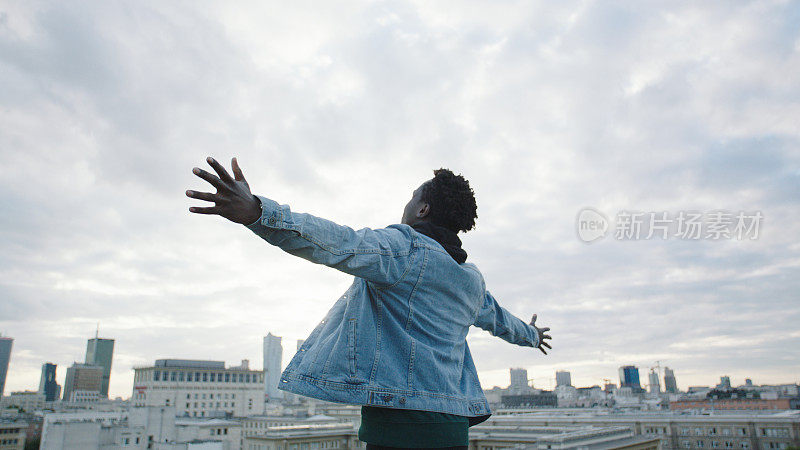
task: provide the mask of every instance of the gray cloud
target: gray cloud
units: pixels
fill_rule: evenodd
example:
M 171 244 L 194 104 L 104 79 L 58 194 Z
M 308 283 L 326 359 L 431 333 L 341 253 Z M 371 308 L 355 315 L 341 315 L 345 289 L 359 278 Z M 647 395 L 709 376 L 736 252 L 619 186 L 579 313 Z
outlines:
M 347 276 L 284 255 L 244 229 L 220 219 L 189 215 L 184 189 L 205 187 L 190 171 L 210 154 L 225 162 L 237 155 L 255 192 L 352 227 L 379 227 L 397 221 L 411 191 L 442 165 L 465 174 L 475 189 L 479 207 L 478 227 L 463 238 L 471 259 L 482 268 L 491 292 L 510 310 L 527 320 L 534 311 L 553 331 L 556 349 L 549 357 L 505 344 L 476 329 L 468 338 L 484 385 L 507 384 L 507 367 L 526 366 L 538 385 L 548 388 L 555 369 L 570 369 L 577 384 L 598 384 L 624 363 L 649 367 L 657 360 L 676 369 L 679 385 L 710 384 L 721 374 L 763 382 L 796 382 L 798 334 L 798 221 L 800 91 L 794 81 L 800 68 L 799 7 L 789 2 L 642 5 L 631 3 L 504 4 L 488 8 L 478 3 L 385 2 L 329 5 L 324 9 L 256 3 L 241 7 L 189 4 L 25 4 L 0 7 L 0 114 L 0 188 L 0 329 L 16 338 L 7 389 L 35 388 L 41 363 L 78 361 L 98 321 L 103 335 L 118 339 L 111 392 L 129 396 L 133 366 L 164 357 L 248 359 L 260 366 L 260 339 L 268 330 L 286 337 L 287 362 L 294 340 L 305 336 L 349 283 Z M 574 222 L 578 209 L 591 205 L 612 216 L 619 210 L 664 211 L 725 209 L 763 212 L 766 221 L 758 241 L 604 241 L 586 246 L 575 237 Z

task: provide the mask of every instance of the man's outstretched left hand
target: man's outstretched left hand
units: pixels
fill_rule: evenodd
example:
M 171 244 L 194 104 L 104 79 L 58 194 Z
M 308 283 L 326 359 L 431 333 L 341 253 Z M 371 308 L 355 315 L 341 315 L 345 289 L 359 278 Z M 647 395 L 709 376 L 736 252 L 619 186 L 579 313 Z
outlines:
M 260 201 L 251 193 L 250 188 L 235 158 L 232 159 L 232 170 L 235 178 L 231 177 L 222 165 L 221 165 L 211 157 L 207 157 L 207 161 L 216 172 L 219 177 L 197 167 L 193 168 L 193 173 L 208 182 L 217 189 L 216 193 L 199 192 L 190 190 L 185 191 L 188 197 L 214 202 L 214 207 L 190 207 L 189 211 L 194 213 L 219 215 L 233 222 L 246 225 L 255 222 L 261 215 Z

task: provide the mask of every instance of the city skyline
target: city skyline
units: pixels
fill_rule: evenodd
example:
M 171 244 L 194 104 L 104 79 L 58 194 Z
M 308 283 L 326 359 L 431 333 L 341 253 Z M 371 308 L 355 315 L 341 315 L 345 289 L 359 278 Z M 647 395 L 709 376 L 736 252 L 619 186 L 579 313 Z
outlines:
M 553 339 L 548 356 L 472 329 L 467 339 L 483 386 L 507 385 L 508 367 L 525 368 L 536 386 L 551 387 L 556 369 L 570 369 L 575 386 L 600 384 L 627 363 L 641 367 L 643 381 L 656 360 L 674 369 L 680 387 L 715 383 L 721 374 L 765 384 L 790 382 L 799 373 L 800 211 L 800 111 L 798 3 L 605 4 L 588 2 L 526 2 L 458 7 L 442 2 L 365 3 L 345 8 L 330 4 L 177 4 L 162 2 L 78 4 L 11 2 L 1 6 L 0 93 L 0 190 L 0 331 L 15 338 L 5 392 L 37 388 L 42 362 L 57 363 L 60 384 L 68 366 L 80 360 L 97 321 L 115 344 L 109 394 L 128 396 L 135 366 L 166 358 L 261 361 L 263 335 L 269 330 L 285 341 L 284 367 L 297 339 L 305 339 L 351 284 L 350 276 L 293 257 L 265 243 L 244 226 L 188 212 L 202 202 L 185 197 L 185 189 L 208 189 L 190 170 L 212 156 L 227 166 L 235 155 L 254 193 L 354 228 L 397 224 L 412 192 L 442 166 L 464 175 L 475 192 L 478 216 L 475 229 L 461 235 L 468 262 L 476 263 L 497 302 L 527 323 L 534 312 Z M 576 217 L 590 207 L 613 218 L 615 212 L 742 211 L 763 217 L 757 239 L 603 239 L 587 244 L 576 232 Z
M 492 377 L 492 384 L 487 383 L 479 372 L 483 389 L 502 388 L 511 387 L 513 383 L 509 379 L 509 372 L 520 371 L 526 373 L 529 383 L 536 388 L 550 390 L 556 387 L 558 373 L 567 373 L 563 378 L 576 387 L 604 386 L 605 380 L 617 386 L 621 385 L 620 376 L 623 368 L 632 367 L 638 370 L 640 387 L 649 392 L 649 383 L 643 382 L 649 379 L 649 371 L 656 367 L 626 363 L 610 369 L 606 375 L 596 380 L 568 368 L 554 368 L 549 376 L 538 370 L 536 376 L 526 367 L 510 367 L 494 370 L 493 372 L 502 371 L 502 375 Z M 660 361 L 655 361 L 656 365 L 661 364 L 659 369 L 663 369 L 659 375 L 660 391 L 664 392 L 668 384 L 664 377 L 673 376 L 673 382 L 677 379 L 678 391 L 685 391 L 690 387 L 705 386 L 711 388 L 717 386 L 721 379 L 726 381 L 733 387 L 745 385 L 745 380 L 750 379 L 754 385 L 767 385 L 800 384 L 800 379 L 792 379 L 790 374 L 769 381 L 757 379 L 746 374 L 739 376 L 726 372 L 708 376 L 704 375 L 689 378 L 688 383 L 683 380 L 683 368 L 668 367 Z M 268 331 L 266 335 L 262 335 L 261 356 L 281 354 L 281 371 L 288 363 L 294 354 L 285 354 L 282 342 L 284 337 L 275 335 Z M 236 357 L 224 358 L 197 357 L 189 358 L 159 355 L 155 355 L 151 360 L 168 359 L 191 359 L 201 361 L 225 361 L 225 367 L 236 367 Z M 121 397 L 125 399 L 130 397 L 130 391 L 133 385 L 133 377 L 130 376 L 130 386 L 119 388 L 118 392 L 111 390 L 107 398 Z M 66 390 L 68 365 L 63 362 L 55 365 L 62 367 L 61 374 L 54 379 Z M 39 390 L 32 385 L 17 389 L 13 389 L 14 392 Z M 297 338 L 296 343 L 298 352 L 303 340 Z M 75 360 L 71 364 L 81 366 L 85 364 Z M 258 361 L 258 358 L 244 358 L 250 361 Z M 253 364 L 257 367 L 264 367 L 264 357 L 261 365 Z M 102 338 L 105 340 L 115 342 L 114 338 Z M 40 370 L 39 387 L 41 384 L 42 373 Z M 124 378 L 124 374 L 120 373 L 116 376 Z M 265 375 L 265 389 L 268 380 Z M 47 364 L 56 364 L 48 360 Z M 147 366 L 146 362 L 138 366 Z M 687 373 L 693 373 L 690 367 Z M 12 390 L 6 389 L 6 395 Z M 97 338 L 89 338 L 88 342 Z M 132 373 L 135 367 L 130 367 Z M 117 369 L 119 373 L 123 369 Z

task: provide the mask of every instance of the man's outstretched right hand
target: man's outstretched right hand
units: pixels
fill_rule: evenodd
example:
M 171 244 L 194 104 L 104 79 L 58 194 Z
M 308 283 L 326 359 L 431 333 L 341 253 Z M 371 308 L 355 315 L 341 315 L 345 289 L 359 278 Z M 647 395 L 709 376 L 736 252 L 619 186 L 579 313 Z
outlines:
M 544 340 L 552 337 L 545 333 L 551 329 L 549 327 L 539 328 L 535 326 L 535 322 L 537 318 L 537 314 L 533 314 L 530 324 L 532 326 L 536 329 L 539 339 L 540 345 L 536 348 L 538 348 L 546 355 L 547 353 L 544 348 L 551 349 L 551 346 Z

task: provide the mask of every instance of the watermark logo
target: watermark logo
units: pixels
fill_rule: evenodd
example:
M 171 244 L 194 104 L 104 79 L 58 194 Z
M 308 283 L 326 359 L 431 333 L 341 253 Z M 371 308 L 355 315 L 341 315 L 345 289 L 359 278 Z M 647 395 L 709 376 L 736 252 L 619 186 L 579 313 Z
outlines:
M 760 233 L 763 217 L 761 211 L 748 212 L 742 211 L 734 212 L 723 210 L 715 210 L 703 212 L 686 210 L 673 213 L 662 211 L 645 212 L 622 210 L 615 215 L 613 228 L 605 215 L 594 208 L 589 207 L 579 210 L 576 221 L 576 228 L 579 239 L 588 243 L 604 238 L 611 227 L 615 240 L 640 240 L 659 239 L 664 240 L 672 238 L 683 240 L 756 240 Z
M 576 230 L 579 238 L 585 242 L 590 243 L 602 238 L 606 235 L 609 229 L 609 221 L 601 212 L 591 207 L 587 207 L 579 211 L 576 221 Z

